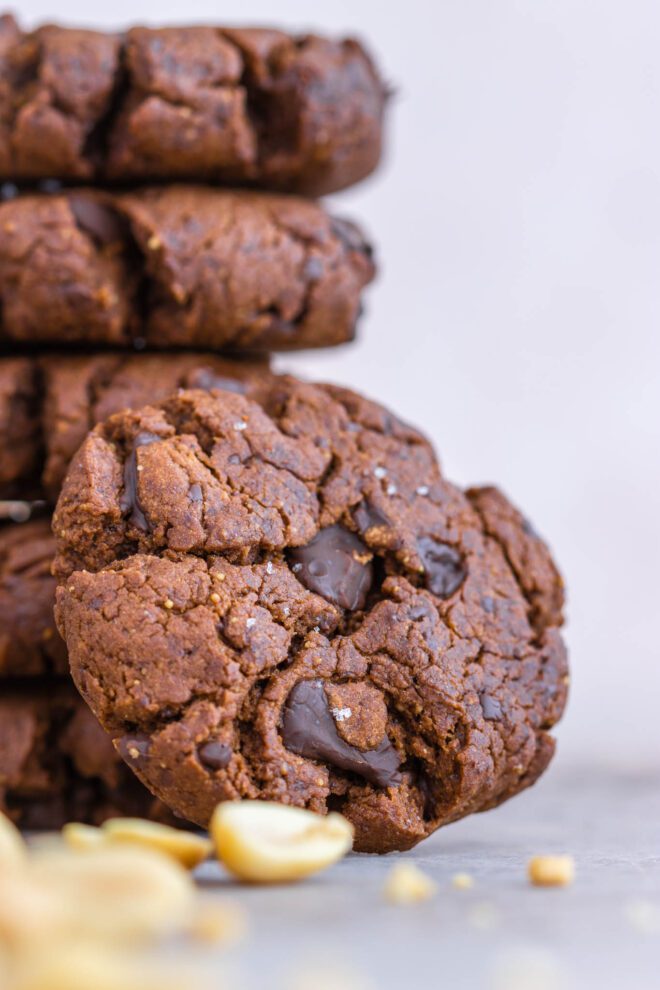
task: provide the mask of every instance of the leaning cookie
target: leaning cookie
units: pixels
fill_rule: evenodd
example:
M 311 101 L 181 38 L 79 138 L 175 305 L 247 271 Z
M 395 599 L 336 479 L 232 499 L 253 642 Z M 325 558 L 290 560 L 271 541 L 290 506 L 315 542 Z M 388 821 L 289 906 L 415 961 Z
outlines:
M 357 182 L 373 171 L 380 159 L 386 90 L 370 57 L 355 39 L 335 41 L 312 35 L 294 36 L 276 30 L 209 27 L 133 28 L 124 34 L 107 34 L 48 25 L 28 34 L 20 30 L 11 16 L 0 17 L 0 180 L 44 179 L 114 181 L 190 179 L 233 184 L 252 184 L 312 195 L 326 194 Z
M 118 195 L 85 189 L 52 195 L 25 195 L 0 203 L 0 340 L 28 345 L 175 348 L 292 349 L 340 344 L 353 338 L 363 288 L 372 280 L 375 271 L 369 247 L 356 226 L 330 216 L 316 202 L 278 195 L 216 190 L 198 186 L 165 186 Z
M 499 803 L 533 782 L 548 764 L 555 746 L 549 731 L 561 715 L 566 695 L 566 658 L 560 636 L 562 585 L 544 544 L 510 514 L 510 533 L 498 533 L 466 496 L 442 477 L 429 442 L 384 409 L 344 389 L 281 379 L 259 405 L 240 395 L 189 391 L 142 411 L 116 415 L 92 432 L 72 462 L 54 518 L 60 579 L 56 617 L 68 647 L 74 681 L 126 760 L 148 787 L 179 815 L 205 826 L 218 800 L 265 798 L 323 812 L 338 808 L 355 824 L 357 849 L 381 852 L 410 847 L 441 825 Z M 525 559 L 535 568 L 533 583 L 527 578 Z M 510 561 L 506 546 L 521 548 Z
M 47 830 L 55 829 L 72 820 L 96 824 L 116 815 L 133 815 L 167 821 L 171 816 L 138 782 L 113 751 L 110 741 L 70 683 L 45 681 L 34 686 L 3 685 L 0 691 L 0 810 L 25 829 Z

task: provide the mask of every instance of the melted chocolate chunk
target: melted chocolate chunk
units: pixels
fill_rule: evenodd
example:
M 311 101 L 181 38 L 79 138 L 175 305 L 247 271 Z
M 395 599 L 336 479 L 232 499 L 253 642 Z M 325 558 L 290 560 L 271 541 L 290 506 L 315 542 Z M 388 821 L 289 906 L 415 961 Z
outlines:
M 246 394 L 246 386 L 244 382 L 238 379 L 234 379 L 218 375 L 209 368 L 199 368 L 192 372 L 188 378 L 188 387 L 201 389 L 206 391 L 217 390 L 227 391 L 242 394 Z
M 202 764 L 209 769 L 214 770 L 219 770 L 224 769 L 229 765 L 232 755 L 232 750 L 229 745 L 216 741 L 211 741 L 204 744 L 198 748 L 198 756 Z
M 466 578 L 467 572 L 463 559 L 459 552 L 451 546 L 436 540 L 431 537 L 423 537 L 418 540 L 418 550 L 424 566 L 424 578 L 426 587 L 435 595 L 441 598 L 447 598 L 454 594 Z
M 138 434 L 135 438 L 133 447 L 124 464 L 124 489 L 119 501 L 121 512 L 128 516 L 130 523 L 137 528 L 146 533 L 150 530 L 148 521 L 140 505 L 137 491 L 138 483 L 137 457 L 136 452 L 137 448 L 162 440 L 160 436 L 145 431 Z
M 122 243 L 125 237 L 125 225 L 119 217 L 104 205 L 93 199 L 73 194 L 68 197 L 69 205 L 79 229 L 91 236 L 99 245 L 106 246 L 115 243 Z
M 289 562 L 299 581 L 308 589 L 342 608 L 353 611 L 363 608 L 373 580 L 373 569 L 370 552 L 358 537 L 340 525 L 336 524 L 320 531 L 310 543 L 303 547 L 292 549 L 289 553 Z
M 480 696 L 480 701 L 482 706 L 484 718 L 485 720 L 494 721 L 499 721 L 502 717 L 502 709 L 499 700 L 483 692 Z
M 300 681 L 290 693 L 284 709 L 281 732 L 284 745 L 290 750 L 305 758 L 328 763 L 342 770 L 357 774 L 378 787 L 397 786 L 401 781 L 401 775 L 399 771 L 400 759 L 398 752 L 386 736 L 376 749 L 364 752 L 347 744 L 339 735 L 327 701 L 322 681 Z

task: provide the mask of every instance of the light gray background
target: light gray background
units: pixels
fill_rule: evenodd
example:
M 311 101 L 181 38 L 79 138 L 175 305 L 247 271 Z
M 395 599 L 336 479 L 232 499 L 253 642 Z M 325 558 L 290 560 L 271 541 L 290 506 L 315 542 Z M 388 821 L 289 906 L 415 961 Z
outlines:
M 382 276 L 371 292 L 358 344 L 332 352 L 287 358 L 284 365 L 307 375 L 354 385 L 424 428 L 437 443 L 447 475 L 462 484 L 495 480 L 521 505 L 552 544 L 567 580 L 570 598 L 568 634 L 574 673 L 571 707 L 560 732 L 557 769 L 594 763 L 649 764 L 660 759 L 660 504 L 660 355 L 658 270 L 660 266 L 660 10 L 656 0 L 364 0 L 322 2 L 249 0 L 237 5 L 198 0 L 187 5 L 169 0 L 119 0 L 103 5 L 71 0 L 48 4 L 34 0 L 19 7 L 27 25 L 50 19 L 101 25 L 231 20 L 363 35 L 398 93 L 391 106 L 388 161 L 375 179 L 334 199 L 333 207 L 360 220 L 374 237 Z

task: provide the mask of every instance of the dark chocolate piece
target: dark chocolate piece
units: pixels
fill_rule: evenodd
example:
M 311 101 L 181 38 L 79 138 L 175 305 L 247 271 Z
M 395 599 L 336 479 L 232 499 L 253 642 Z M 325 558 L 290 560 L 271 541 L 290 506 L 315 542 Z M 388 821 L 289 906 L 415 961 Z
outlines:
M 135 438 L 132 449 L 124 464 L 124 490 L 119 502 L 122 512 L 129 516 L 129 522 L 143 532 L 149 532 L 149 523 L 140 505 L 138 495 L 138 483 L 137 448 L 149 445 L 164 438 L 144 431 L 138 434 Z
M 333 525 L 320 531 L 310 543 L 303 547 L 292 549 L 289 553 L 289 562 L 298 579 L 305 587 L 344 609 L 355 611 L 363 608 L 373 580 L 373 569 L 370 552 L 358 537 L 340 525 Z
M 203 765 L 212 770 L 219 770 L 224 769 L 229 765 L 232 755 L 232 747 L 226 744 L 218 741 L 209 741 L 198 748 L 198 756 Z
M 396 786 L 401 783 L 400 756 L 386 735 L 377 749 L 363 752 L 349 745 L 338 735 L 334 720 L 329 708 L 322 681 L 300 681 L 289 694 L 284 710 L 282 724 L 282 739 L 288 749 L 306 758 L 328 763 L 343 770 L 357 774 L 378 787 Z
M 431 537 L 423 537 L 418 540 L 418 548 L 424 567 L 424 578 L 426 586 L 431 592 L 441 598 L 448 598 L 456 592 L 467 576 L 467 571 L 461 554 L 451 546 L 441 542 Z

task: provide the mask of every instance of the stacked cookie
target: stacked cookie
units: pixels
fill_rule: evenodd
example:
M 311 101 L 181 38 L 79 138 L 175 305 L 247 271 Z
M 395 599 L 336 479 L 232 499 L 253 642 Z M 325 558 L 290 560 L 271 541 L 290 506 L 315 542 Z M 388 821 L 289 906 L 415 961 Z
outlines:
M 178 389 L 234 391 L 258 400 L 271 381 L 268 350 L 338 344 L 352 337 L 363 288 L 375 274 L 369 247 L 355 225 L 332 217 L 313 200 L 283 193 L 317 194 L 342 188 L 372 171 L 380 155 L 383 88 L 366 53 L 356 42 L 290 36 L 278 31 L 195 28 L 161 30 L 133 29 L 122 36 L 49 27 L 25 34 L 10 15 L 0 18 L 0 305 L 0 509 L 5 520 L 0 535 L 0 806 L 26 827 L 53 827 L 70 818 L 96 821 L 115 811 L 163 816 L 165 812 L 127 769 L 70 681 L 66 647 L 54 625 L 53 539 L 50 516 L 71 458 L 92 426 L 120 410 L 163 400 Z M 269 188 L 269 193 L 222 189 L 222 184 Z
M 535 781 L 553 754 L 552 729 L 566 697 L 566 658 L 560 638 L 563 585 L 544 542 L 502 494 L 490 487 L 462 492 L 444 479 L 429 441 L 379 405 L 339 387 L 304 383 L 269 370 L 268 351 L 350 341 L 374 264 L 361 231 L 305 196 L 337 190 L 365 176 L 378 163 L 385 89 L 360 45 L 262 30 L 136 29 L 121 37 L 48 28 L 26 36 L 7 18 L 1 29 L 0 176 L 11 183 L 57 178 L 58 188 L 19 193 L 13 184 L 0 208 L 0 338 L 8 355 L 0 364 L 0 483 L 6 498 L 57 503 L 51 524 L 47 516 L 0 531 L 3 699 L 10 713 L 24 713 L 31 730 L 8 729 L 0 745 L 0 795 L 18 821 L 51 825 L 69 814 L 94 820 L 125 804 L 205 825 L 218 801 L 255 797 L 344 814 L 355 825 L 356 848 L 378 852 L 409 847 L 443 824 L 499 803 Z

